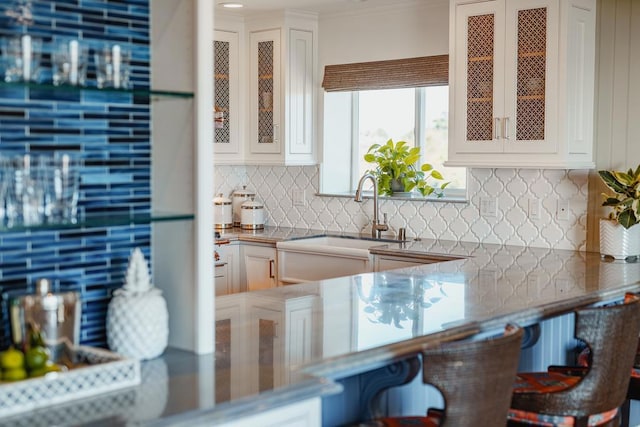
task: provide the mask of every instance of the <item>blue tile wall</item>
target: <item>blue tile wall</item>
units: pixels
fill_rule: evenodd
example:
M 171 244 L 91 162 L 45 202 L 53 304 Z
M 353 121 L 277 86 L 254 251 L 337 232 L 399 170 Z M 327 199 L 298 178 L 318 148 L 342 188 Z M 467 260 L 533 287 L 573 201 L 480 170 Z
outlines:
M 85 91 L 65 91 L 45 85 L 51 82 L 51 49 L 58 40 L 78 39 L 90 46 L 91 51 L 116 42 L 131 51 L 131 81 L 136 88 L 150 88 L 149 0 L 1 0 L 0 5 L 0 37 L 27 33 L 43 39 L 42 69 L 38 78 L 43 87 L 0 87 L 0 156 L 59 152 L 72 153 L 82 159 L 82 166 L 79 204 L 81 213 L 149 213 L 151 208 L 151 175 L 150 110 L 148 98 L 128 93 Z M 122 285 L 129 255 L 135 247 L 140 247 L 150 262 L 151 233 L 149 225 L 137 225 L 41 231 L 0 232 L 0 291 L 2 298 L 0 325 L 0 347 L 4 348 L 10 341 L 7 302 L 13 295 L 33 292 L 33 285 L 39 277 L 51 278 L 55 291 L 77 291 L 82 299 L 81 344 L 106 347 L 105 320 L 111 292 Z M 86 86 L 95 86 L 95 67 L 89 62 Z

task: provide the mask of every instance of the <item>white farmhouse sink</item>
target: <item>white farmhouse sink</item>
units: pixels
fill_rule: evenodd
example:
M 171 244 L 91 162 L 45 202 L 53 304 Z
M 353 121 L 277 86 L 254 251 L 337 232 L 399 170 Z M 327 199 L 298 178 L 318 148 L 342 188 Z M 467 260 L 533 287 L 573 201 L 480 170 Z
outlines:
M 358 274 L 373 271 L 372 257 L 369 252 L 369 248 L 385 244 L 385 242 L 363 239 L 326 236 L 320 236 L 287 241 L 277 242 L 279 282 L 283 284 L 306 282 Z
M 276 246 L 278 250 L 288 250 L 302 252 L 327 254 L 331 255 L 359 257 L 369 259 L 369 248 L 386 244 L 380 241 L 352 238 L 328 236 L 321 236 L 319 237 L 305 238 L 287 241 L 277 242 Z

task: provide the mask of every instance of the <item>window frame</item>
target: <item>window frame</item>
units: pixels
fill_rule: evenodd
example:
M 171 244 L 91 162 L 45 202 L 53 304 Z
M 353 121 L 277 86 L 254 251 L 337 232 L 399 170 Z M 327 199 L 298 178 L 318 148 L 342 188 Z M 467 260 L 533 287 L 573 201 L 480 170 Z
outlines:
M 349 187 L 351 192 L 355 193 L 361 175 L 359 169 L 359 165 L 360 157 L 366 153 L 359 153 L 359 135 L 360 131 L 359 114 L 359 99 L 360 91 L 351 91 L 351 148 L 350 153 L 351 157 L 350 162 L 351 166 L 350 181 Z M 419 163 L 425 163 L 422 157 L 426 149 L 426 134 L 425 111 L 427 103 L 426 87 L 414 87 L 414 105 L 415 111 L 414 130 L 414 139 L 421 149 Z M 468 185 L 468 167 L 465 172 L 466 176 L 464 188 L 445 188 L 443 197 L 439 198 L 435 196 L 419 196 L 410 198 L 416 200 L 444 200 L 466 198 Z M 448 86 L 448 84 L 432 85 L 431 86 Z M 369 90 L 377 90 L 375 89 L 366 89 Z M 390 198 L 387 196 L 379 196 L 384 197 Z

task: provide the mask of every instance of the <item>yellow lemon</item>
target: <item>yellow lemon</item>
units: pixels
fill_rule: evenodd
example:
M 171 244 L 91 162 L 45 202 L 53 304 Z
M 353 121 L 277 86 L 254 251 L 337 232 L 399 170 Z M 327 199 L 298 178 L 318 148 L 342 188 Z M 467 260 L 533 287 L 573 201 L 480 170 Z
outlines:
M 15 381 L 22 380 L 27 378 L 27 373 L 25 369 L 23 368 L 15 368 L 11 369 L 8 369 L 4 371 L 3 376 L 3 380 L 6 381 Z
M 11 369 L 24 368 L 24 355 L 21 351 L 11 347 L 0 355 L 0 366 L 4 369 L 10 370 Z

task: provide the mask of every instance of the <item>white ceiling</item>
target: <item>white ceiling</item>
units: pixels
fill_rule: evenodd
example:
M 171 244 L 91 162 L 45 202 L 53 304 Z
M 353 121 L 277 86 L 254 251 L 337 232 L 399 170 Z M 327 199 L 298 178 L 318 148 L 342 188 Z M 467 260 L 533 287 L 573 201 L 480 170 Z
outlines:
M 243 15 L 249 15 L 284 9 L 304 10 L 319 13 L 330 13 L 334 12 L 356 10 L 374 7 L 399 5 L 405 3 L 428 2 L 433 0 L 215 0 L 217 10 L 222 10 Z M 225 9 L 217 5 L 221 3 L 230 1 L 242 3 L 244 7 L 240 9 Z

